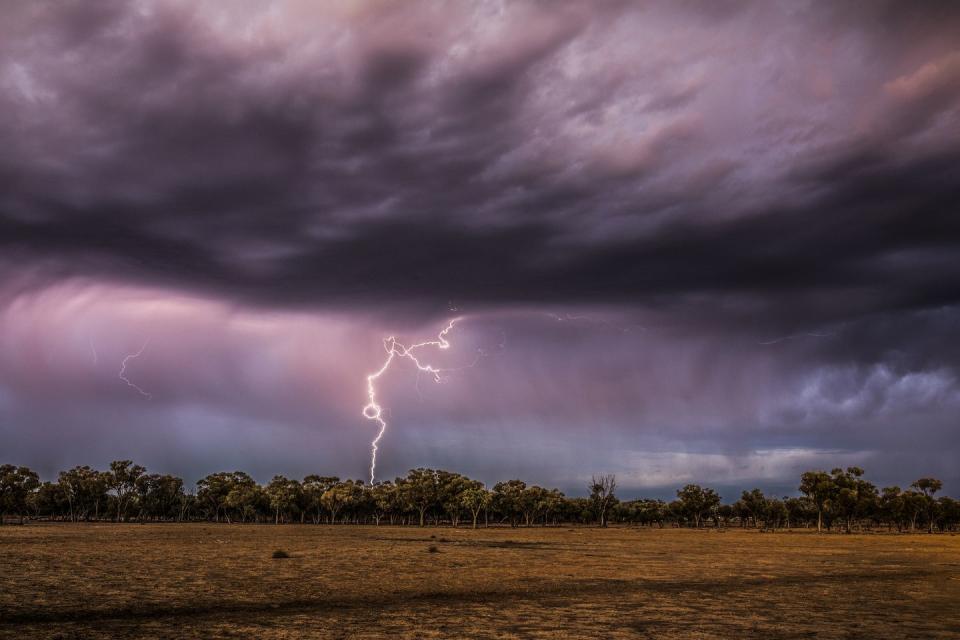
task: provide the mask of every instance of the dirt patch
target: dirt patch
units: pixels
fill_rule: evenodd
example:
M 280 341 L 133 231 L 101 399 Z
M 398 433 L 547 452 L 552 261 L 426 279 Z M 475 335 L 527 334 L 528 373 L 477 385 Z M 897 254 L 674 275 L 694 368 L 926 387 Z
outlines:
M 736 529 L 723 536 L 673 529 L 511 529 L 445 530 L 443 542 L 405 527 L 190 525 L 36 525 L 0 528 L 0 638 L 128 638 L 149 637 L 372 638 L 527 637 L 691 638 L 703 637 L 828 638 L 877 637 L 958 638 L 960 593 L 960 536 L 819 536 L 805 532 L 764 535 Z M 284 549 L 292 558 L 280 561 L 270 558 L 270 549 Z M 431 542 L 441 553 L 424 553 Z

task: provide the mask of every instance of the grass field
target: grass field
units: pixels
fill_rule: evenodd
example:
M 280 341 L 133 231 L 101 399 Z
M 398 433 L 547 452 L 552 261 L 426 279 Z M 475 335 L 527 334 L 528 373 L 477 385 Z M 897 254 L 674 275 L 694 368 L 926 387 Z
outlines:
M 763 534 L 753 531 L 560 528 L 468 530 L 330 526 L 155 525 L 39 525 L 0 527 L 0 638 L 173 638 L 188 637 L 221 638 L 514 638 L 543 637 L 640 638 L 752 637 L 757 638 L 960 638 L 960 535 L 817 535 L 806 532 Z M 288 551 L 290 558 L 272 559 L 276 549 Z

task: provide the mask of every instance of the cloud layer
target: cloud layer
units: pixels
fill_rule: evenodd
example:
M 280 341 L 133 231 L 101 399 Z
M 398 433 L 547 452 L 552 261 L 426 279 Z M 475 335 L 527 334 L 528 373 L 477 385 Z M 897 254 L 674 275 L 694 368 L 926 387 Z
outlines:
M 781 482 L 758 471 L 756 459 L 806 460 L 805 454 L 907 465 L 903 475 L 931 470 L 960 481 L 939 456 L 956 449 L 960 217 L 960 12 L 954 2 L 786 5 L 762 2 L 571 3 L 296 2 L 240 3 L 172 2 L 37 2 L 7 8 L 0 32 L 0 260 L 3 341 L 0 353 L 0 429 L 15 453 L 50 468 L 68 422 L 72 451 L 161 451 L 189 474 L 232 462 L 279 471 L 324 463 L 361 477 L 367 439 L 353 390 L 378 359 L 385 331 L 425 337 L 449 313 L 466 314 L 460 363 L 484 356 L 422 402 L 397 380 L 391 407 L 408 422 L 392 469 L 433 461 L 489 475 L 524 471 L 560 484 L 607 464 L 642 486 L 666 485 L 695 454 L 730 460 L 716 481 L 744 483 L 739 464 L 763 482 Z M 155 398 L 149 409 L 106 369 L 150 339 L 148 351 L 131 366 Z M 255 452 L 275 438 L 279 445 L 262 461 Z

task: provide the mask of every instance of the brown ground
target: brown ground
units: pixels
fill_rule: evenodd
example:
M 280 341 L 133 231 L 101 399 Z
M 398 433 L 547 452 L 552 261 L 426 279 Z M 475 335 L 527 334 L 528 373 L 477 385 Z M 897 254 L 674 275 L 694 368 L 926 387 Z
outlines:
M 647 638 L 751 637 L 758 638 L 960 638 L 960 535 L 817 535 L 807 532 L 763 534 L 753 531 L 713 531 L 579 528 L 462 530 L 373 527 L 198 525 L 39 525 L 0 527 L 0 638 L 58 637 L 63 638 L 350 638 L 528 638 L 532 637 Z M 270 559 L 275 548 L 289 551 L 290 559 Z

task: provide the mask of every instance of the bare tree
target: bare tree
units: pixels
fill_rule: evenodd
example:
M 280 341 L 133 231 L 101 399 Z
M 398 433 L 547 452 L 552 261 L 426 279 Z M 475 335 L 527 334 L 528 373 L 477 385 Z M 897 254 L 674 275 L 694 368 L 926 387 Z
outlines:
M 607 514 L 608 510 L 615 500 L 614 492 L 616 488 L 616 478 L 614 474 L 593 475 L 591 481 L 587 488 L 590 490 L 590 497 L 596 511 L 599 522 L 601 527 L 607 527 Z

